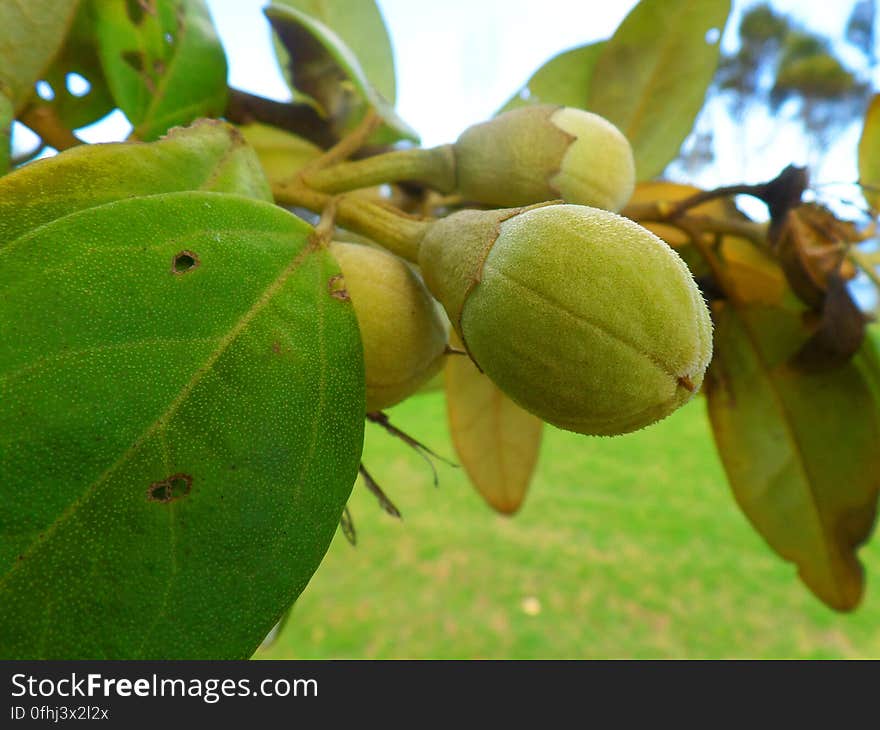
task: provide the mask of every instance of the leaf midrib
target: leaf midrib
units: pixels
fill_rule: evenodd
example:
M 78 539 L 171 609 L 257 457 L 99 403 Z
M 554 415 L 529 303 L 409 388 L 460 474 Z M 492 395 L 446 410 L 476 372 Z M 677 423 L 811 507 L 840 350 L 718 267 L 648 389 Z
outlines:
M 47 544 L 58 529 L 75 515 L 77 511 L 95 491 L 101 485 L 155 433 L 163 429 L 169 420 L 173 417 L 195 388 L 210 371 L 219 359 L 253 319 L 274 297 L 292 275 L 299 269 L 301 265 L 315 250 L 311 243 L 306 243 L 303 248 L 266 289 L 248 310 L 239 318 L 226 335 L 219 338 L 218 346 L 208 357 L 204 364 L 197 370 L 164 412 L 150 424 L 123 454 L 89 485 L 77 499 L 42 532 L 42 539 L 32 542 L 23 552 L 23 557 L 28 558 L 38 546 Z M 10 568 L 0 579 L 0 592 L 19 567 L 25 564 L 26 560 L 20 559 L 11 564 Z
M 737 312 L 735 315 L 739 320 L 754 353 L 762 375 L 766 381 L 781 418 L 794 458 L 795 464 L 803 479 L 809 498 L 808 502 L 813 508 L 814 519 L 818 524 L 823 541 L 822 545 L 828 572 L 833 579 L 840 596 L 844 596 L 846 592 L 844 588 L 846 580 L 841 580 L 835 567 L 835 563 L 832 559 L 828 545 L 835 542 L 829 538 L 830 533 L 813 488 L 813 481 L 804 450 L 798 437 L 793 418 L 776 386 L 772 373 L 772 369 L 766 359 L 755 334 L 744 317 Z
M 622 125 L 625 136 L 634 144 L 637 137 L 634 130 L 641 129 L 648 104 L 656 101 L 654 92 L 650 94 L 642 93 L 637 96 L 636 104 L 628 111 L 626 123 Z M 667 64 L 667 58 L 676 48 L 678 37 L 664 33 L 664 40 L 656 55 L 656 63 L 652 64 L 646 83 L 642 85 L 642 89 L 653 89 L 656 81 Z M 694 0 L 686 4 L 687 12 L 693 11 Z M 606 53 L 614 48 L 606 48 L 602 55 Z

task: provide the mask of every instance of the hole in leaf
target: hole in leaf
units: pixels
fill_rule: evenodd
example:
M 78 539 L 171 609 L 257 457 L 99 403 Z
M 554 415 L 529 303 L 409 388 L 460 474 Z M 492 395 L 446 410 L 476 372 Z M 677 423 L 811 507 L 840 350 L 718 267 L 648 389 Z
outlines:
M 167 45 L 172 45 L 174 41 L 174 37 L 173 36 L 170 32 L 166 32 L 163 37 Z
M 337 274 L 328 279 L 328 288 L 331 296 L 343 301 L 349 301 L 350 297 L 345 286 L 344 278 L 342 274 Z
M 527 87 L 523 87 L 519 93 L 519 98 L 522 100 L 528 100 L 531 96 L 531 90 Z
M 706 32 L 705 37 L 706 44 L 713 45 L 719 41 L 721 34 L 720 28 L 711 28 Z
M 193 478 L 189 475 L 184 473 L 176 473 L 163 480 L 152 483 L 148 490 L 148 500 L 167 503 L 186 496 L 191 490 Z
M 81 75 L 72 71 L 66 75 L 65 81 L 68 92 L 73 96 L 78 97 L 82 97 L 88 94 L 91 89 L 91 85 L 89 81 Z
M 178 275 L 186 273 L 198 267 L 200 263 L 198 256 L 194 252 L 186 250 L 180 252 L 173 257 L 172 264 L 172 273 Z
M 36 83 L 36 92 L 40 98 L 46 101 L 52 101 L 55 97 L 54 91 L 51 85 L 45 80 L 41 80 Z

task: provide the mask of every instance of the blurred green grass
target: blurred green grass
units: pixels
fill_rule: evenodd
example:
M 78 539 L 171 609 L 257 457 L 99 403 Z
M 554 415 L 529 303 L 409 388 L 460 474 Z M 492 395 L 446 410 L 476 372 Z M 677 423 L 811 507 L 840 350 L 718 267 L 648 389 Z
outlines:
M 275 644 L 256 653 L 255 658 L 468 658 L 879 657 L 880 648 L 880 544 L 870 544 L 860 552 L 869 578 L 864 603 L 851 615 L 838 614 L 824 607 L 796 580 L 795 569 L 772 554 L 738 511 L 723 476 L 706 422 L 704 400 L 697 399 L 661 423 L 638 433 L 616 438 L 589 438 L 547 428 L 536 478 L 521 512 L 512 519 L 494 515 L 469 485 L 462 471 L 439 463 L 440 487 L 433 488 L 429 469 L 419 457 L 370 423 L 363 462 L 405 515 L 401 523 L 385 515 L 359 481 L 349 503 L 358 533 L 358 547 L 351 548 L 339 531 L 324 562 L 298 602 Z M 392 421 L 443 454 L 453 456 L 441 393 L 431 393 L 414 398 L 391 411 Z

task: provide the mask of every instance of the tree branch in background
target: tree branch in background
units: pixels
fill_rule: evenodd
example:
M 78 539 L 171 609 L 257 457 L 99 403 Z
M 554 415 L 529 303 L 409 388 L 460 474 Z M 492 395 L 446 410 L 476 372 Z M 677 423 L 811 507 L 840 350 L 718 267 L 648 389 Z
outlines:
M 322 155 L 308 163 L 299 172 L 299 176 L 305 178 L 311 173 L 325 168 L 347 159 L 364 146 L 372 133 L 381 125 L 382 120 L 371 108 L 357 127 L 337 142 Z
M 19 121 L 39 136 L 44 144 L 60 151 L 83 144 L 66 125 L 61 121 L 54 108 L 46 106 L 28 106 L 19 117 Z
M 326 120 L 322 118 L 314 108 L 306 104 L 291 102 L 279 102 L 230 87 L 226 112 L 226 117 L 229 121 L 239 124 L 258 122 L 294 133 L 326 149 L 335 144 L 337 140 Z
M 630 204 L 624 208 L 621 214 L 641 224 L 648 223 L 661 223 L 674 226 L 687 233 L 697 230 L 704 234 L 733 235 L 747 239 L 760 248 L 766 249 L 766 225 L 747 220 L 723 219 L 707 216 L 684 215 L 681 211 L 680 206 L 666 201 L 655 201 L 656 202 Z M 701 199 L 687 207 L 692 207 L 706 201 L 712 197 Z M 688 198 L 684 203 L 693 198 Z

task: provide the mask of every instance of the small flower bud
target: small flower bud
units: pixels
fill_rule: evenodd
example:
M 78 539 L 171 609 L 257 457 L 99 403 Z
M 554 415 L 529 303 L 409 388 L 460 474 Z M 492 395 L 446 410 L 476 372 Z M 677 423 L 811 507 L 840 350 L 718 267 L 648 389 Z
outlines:
M 514 207 L 560 198 L 567 202 L 617 211 L 627 203 L 634 189 L 635 169 L 632 151 L 628 141 L 616 127 L 601 116 L 575 108 L 541 105 L 516 109 L 465 130 L 454 146 L 457 191 L 468 199 L 495 206 Z
M 353 304 L 358 321 L 364 351 L 366 390 L 366 412 L 375 412 L 399 403 L 417 390 L 441 369 L 447 342 L 447 330 L 441 313 L 422 281 L 409 265 L 397 257 L 381 249 L 358 244 L 333 242 L 329 249 L 336 259 L 343 274 L 345 291 Z
M 586 434 L 612 435 L 635 430 L 663 418 L 691 398 L 700 386 L 712 352 L 711 319 L 698 287 L 680 257 L 655 235 L 630 220 L 604 210 L 575 205 L 548 205 L 523 209 L 487 211 L 463 211 L 433 223 L 421 241 L 418 259 L 429 289 L 441 301 L 473 360 L 500 388 L 523 407 L 556 426 Z

